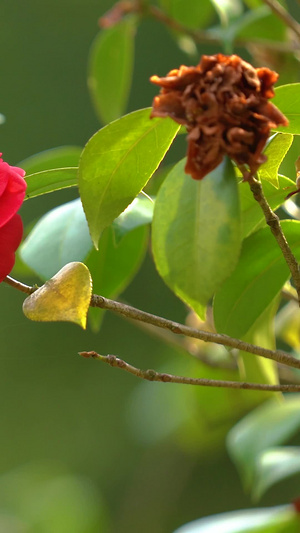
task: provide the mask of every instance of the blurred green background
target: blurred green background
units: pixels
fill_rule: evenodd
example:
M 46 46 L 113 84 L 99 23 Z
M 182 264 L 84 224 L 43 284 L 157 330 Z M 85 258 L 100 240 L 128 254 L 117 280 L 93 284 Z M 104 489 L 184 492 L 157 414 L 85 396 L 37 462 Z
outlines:
M 254 401 L 252 393 L 239 394 L 235 391 L 200 390 L 174 385 L 140 382 L 134 377 L 78 356 L 77 351 L 90 350 L 115 354 L 140 367 L 197 376 L 226 377 L 227 373 L 206 368 L 185 351 L 164 342 L 117 316 L 107 313 L 100 333 L 85 332 L 71 324 L 38 324 L 28 321 L 22 314 L 23 295 L 2 283 L 0 287 L 0 371 L 1 411 L 0 478 L 0 532 L 120 532 L 167 533 L 186 522 L 210 514 L 251 506 L 251 501 L 244 494 L 236 471 L 225 452 L 225 433 Z M 87 60 L 90 46 L 98 30 L 97 20 L 114 2 L 90 0 L 1 0 L 0 44 L 1 63 L 0 110 L 7 119 L 0 129 L 1 141 L 0 146 L 5 160 L 12 164 L 40 151 L 62 145 L 83 146 L 100 125 L 94 114 L 86 84 Z M 149 106 L 156 91 L 148 81 L 151 74 L 162 75 L 182 63 L 191 63 L 191 59 L 179 49 L 171 35 L 160 24 L 147 20 L 142 23 L 136 38 L 136 53 L 133 82 L 128 111 Z M 186 309 L 158 278 L 149 253 L 141 270 L 122 298 L 140 308 L 179 321 L 185 321 Z M 77 196 L 76 190 L 66 190 L 26 202 L 22 210 L 23 221 L 28 224 L 51 208 Z M 292 480 L 285 483 L 285 499 L 280 485 L 264 497 L 262 505 L 282 503 L 295 487 Z M 184 154 L 185 142 L 181 139 L 173 146 L 169 159 L 177 160 Z M 299 153 L 296 144 L 286 168 L 294 179 L 293 162 Z M 221 47 L 204 45 L 198 48 L 200 53 L 216 53 Z M 247 60 L 248 54 L 244 49 L 241 53 Z M 40 281 L 28 277 L 29 282 Z

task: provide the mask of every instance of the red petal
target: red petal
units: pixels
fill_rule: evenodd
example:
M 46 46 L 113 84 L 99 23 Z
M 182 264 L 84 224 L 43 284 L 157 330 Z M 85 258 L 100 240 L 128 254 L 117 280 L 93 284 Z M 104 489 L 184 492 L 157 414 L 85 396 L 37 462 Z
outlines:
M 23 226 L 21 217 L 16 213 L 9 221 L 9 222 L 0 228 L 0 283 L 9 274 L 13 267 L 15 262 L 15 252 L 20 244 L 22 239 L 23 231 Z

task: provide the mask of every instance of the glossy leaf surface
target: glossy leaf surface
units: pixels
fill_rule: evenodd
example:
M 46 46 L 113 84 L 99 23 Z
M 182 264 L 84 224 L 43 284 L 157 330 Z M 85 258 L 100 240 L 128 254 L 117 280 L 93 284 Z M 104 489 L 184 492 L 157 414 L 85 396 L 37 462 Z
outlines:
M 104 228 L 112 223 L 134 199 L 145 185 L 160 163 L 179 129 L 179 125 L 170 119 L 149 119 L 151 109 L 144 109 L 132 113 L 110 124 L 99 131 L 89 140 L 83 151 L 79 165 L 79 188 L 93 243 L 97 248 L 99 238 Z
M 160 0 L 160 3 L 169 16 L 178 21 L 182 24 L 190 28 L 202 28 L 214 15 L 214 9 L 211 0 L 202 0 L 201 3 L 194 0 Z
M 77 175 L 79 159 L 82 149 L 76 146 L 62 146 L 60 147 L 44 151 L 36 154 L 20 162 L 18 165 L 26 171 L 25 179 L 27 182 L 26 199 L 65 188 L 77 185 Z
M 300 429 L 300 399 L 298 394 L 291 394 L 286 396 L 284 401 L 280 402 L 276 399 L 270 400 L 254 410 L 244 418 L 229 432 L 227 442 L 227 448 L 241 475 L 245 485 L 248 490 L 252 487 L 256 473 L 256 462 L 261 453 L 272 447 L 282 444 L 294 435 Z
M 54 148 L 40 152 L 21 161 L 18 165 L 25 170 L 27 174 L 31 174 L 46 170 L 68 167 L 78 167 L 79 159 L 83 148 L 76 146 L 59 146 L 61 147 Z
M 157 196 L 154 212 L 152 241 L 154 257 L 157 268 L 161 276 L 170 288 L 202 317 L 204 316 L 204 307 L 215 291 L 234 268 L 238 259 L 240 248 L 240 226 L 238 192 L 237 186 L 232 165 L 227 159 L 217 169 L 200 181 L 193 180 L 184 173 L 185 160 L 182 160 L 173 168 L 163 184 Z
M 88 85 L 93 103 L 96 111 L 103 123 L 108 123 L 118 118 L 124 113 L 126 106 L 130 88 L 133 68 L 134 51 L 135 21 L 135 17 L 130 16 L 110 28 L 102 30 L 95 39 L 90 54 L 88 70 Z
M 245 39 L 251 40 L 255 33 L 256 38 L 268 40 L 284 41 L 286 36 L 286 27 L 282 20 L 273 13 L 272 13 L 267 5 L 258 5 L 255 9 L 247 10 L 239 20 L 236 25 L 237 27 L 236 35 Z M 259 0 L 258 4 L 261 4 Z
M 69 187 L 76 186 L 78 182 L 77 176 L 78 172 L 78 167 L 67 167 L 41 171 L 36 173 L 26 175 L 25 177 L 27 185 L 25 200 L 31 198 L 65 188 Z
M 222 25 L 227 25 L 233 20 L 242 15 L 243 9 L 242 3 L 238 0 L 211 0 L 211 1 L 215 8 L 220 18 Z
M 218 332 L 239 338 L 243 337 L 249 329 L 277 295 L 290 276 L 290 272 L 283 257 L 282 253 L 275 240 L 268 226 L 259 230 L 244 240 L 239 261 L 235 270 L 216 294 L 214 300 L 214 311 L 215 325 Z M 281 221 L 283 231 L 297 259 L 300 260 L 300 221 Z
M 41 218 L 25 240 L 20 249 L 20 254 L 23 261 L 43 279 L 48 279 L 67 263 L 74 261 L 84 261 L 91 251 L 92 245 L 86 220 L 80 199 L 76 199 L 53 209 Z M 111 274 L 118 270 L 120 278 L 123 264 L 125 279 L 127 275 L 126 267 L 122 254 L 126 254 L 126 246 L 129 245 L 128 252 L 128 263 L 132 260 L 134 264 L 136 260 L 134 251 L 125 237 L 135 229 L 151 222 L 153 205 L 148 198 L 137 198 L 129 207 L 127 215 L 123 214 L 115 220 L 110 230 L 111 244 L 107 268 L 112 269 Z M 106 246 L 101 240 L 100 247 L 103 261 L 107 254 Z M 124 246 L 118 245 L 124 238 Z M 117 252 L 115 257 L 111 248 Z M 92 270 L 92 276 L 96 272 Z M 114 293 L 118 293 L 116 287 Z M 103 271 L 103 264 L 100 271 Z M 113 293 L 109 292 L 106 296 Z
M 257 459 L 256 469 L 256 473 L 252 490 L 253 497 L 257 500 L 261 498 L 263 494 L 275 484 L 300 472 L 300 447 L 292 446 L 286 446 L 282 447 L 269 448 L 260 454 Z
M 278 133 L 273 136 L 269 141 L 264 153 L 268 158 L 266 162 L 260 166 L 258 174 L 260 179 L 268 181 L 277 188 L 279 187 L 278 178 L 278 170 L 282 161 L 289 149 L 293 141 L 293 136 L 290 134 L 282 134 Z
M 86 220 L 81 203 L 79 198 L 53 209 L 41 218 L 22 245 L 20 249 L 20 254 L 23 261 L 31 268 L 40 275 L 42 279 L 47 279 L 51 277 L 67 263 L 74 261 L 83 261 L 86 257 L 92 248 L 92 243 L 90 237 Z
M 300 83 L 289 84 L 280 86 L 275 89 L 275 96 L 272 100 L 272 103 L 279 108 L 282 113 L 286 116 L 289 121 L 289 125 L 286 127 L 280 127 L 275 130 L 277 131 L 281 131 L 284 133 L 290 133 L 296 135 L 300 135 Z
M 138 227 L 152 222 L 154 207 L 154 201 L 152 201 L 148 198 L 144 196 L 140 195 L 139 197 L 135 198 L 131 204 L 126 208 L 124 212 L 120 214 L 118 218 L 114 221 L 112 225 L 116 241 L 120 241 L 124 235 Z
M 108 298 L 115 298 L 122 293 L 129 284 L 140 267 L 146 253 L 149 229 L 143 225 L 123 234 L 122 240 L 117 242 L 112 227 L 106 229 L 103 233 L 99 242 L 99 251 L 93 249 L 91 253 L 85 261 L 92 275 L 94 292 Z M 98 331 L 105 311 L 99 309 L 91 308 L 89 312 L 89 321 L 94 331 Z
M 211 516 L 194 521 L 179 528 L 173 533 L 215 533 L 219 531 L 223 533 L 283 533 L 283 531 L 290 533 L 297 533 L 299 530 L 299 519 L 291 505 L 284 506 L 244 510 L 235 511 Z

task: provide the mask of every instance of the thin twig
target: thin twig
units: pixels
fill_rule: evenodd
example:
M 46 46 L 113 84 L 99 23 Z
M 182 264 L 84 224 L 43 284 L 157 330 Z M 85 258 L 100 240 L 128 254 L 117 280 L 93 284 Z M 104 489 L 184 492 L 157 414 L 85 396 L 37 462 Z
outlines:
M 157 327 L 168 329 L 175 334 L 181 334 L 190 337 L 199 339 L 207 342 L 211 342 L 250 353 L 273 360 L 279 363 L 296 368 L 300 368 L 300 361 L 286 352 L 280 350 L 274 351 L 259 346 L 253 345 L 238 339 L 233 338 L 223 334 L 214 333 L 201 330 L 194 328 L 163 318 L 140 310 L 131 306 L 97 295 L 93 295 L 91 299 L 91 306 L 110 310 L 121 314 L 133 319 L 151 324 Z
M 94 294 L 91 298 L 90 306 L 110 310 L 132 319 L 154 325 L 154 326 L 170 330 L 175 334 L 180 334 L 185 336 L 202 340 L 205 342 L 210 342 L 251 353 L 277 362 L 295 368 L 300 368 L 300 360 L 281 350 L 271 350 L 236 339 L 226 335 L 205 331 L 190 327 L 138 309 L 134 307 Z M 38 287 L 37 286 L 31 287 L 17 281 L 10 277 L 6 277 L 4 281 L 14 288 L 31 295 Z
M 196 43 L 203 44 L 207 43 L 220 45 L 220 38 L 215 36 L 213 33 L 205 30 L 195 30 L 191 29 L 172 18 L 156 6 L 150 5 L 147 9 L 148 14 L 173 30 L 184 34 L 192 38 Z M 238 46 L 246 46 L 250 44 L 255 44 L 259 46 L 262 46 L 271 50 L 282 52 L 293 52 L 300 47 L 295 43 L 278 43 L 278 42 L 266 39 L 262 39 L 252 38 L 251 41 L 239 37 L 235 39 L 235 44 Z
M 192 38 L 196 43 L 203 44 L 209 43 L 219 45 L 221 41 L 220 37 L 216 36 L 210 30 L 194 30 L 188 27 L 171 17 L 158 7 L 141 1 L 133 1 L 123 0 L 114 5 L 111 9 L 100 18 L 100 27 L 107 28 L 119 21 L 124 15 L 131 13 L 135 13 L 143 17 L 149 16 L 154 19 L 160 22 L 172 30 L 183 34 Z M 253 44 L 272 50 L 280 52 L 294 52 L 299 49 L 299 43 L 295 42 L 290 43 L 286 42 L 278 42 L 267 39 L 251 38 L 251 40 L 238 37 L 235 40 L 236 45 L 246 47 Z
M 30 295 L 31 294 L 35 291 L 37 287 L 32 287 L 24 284 L 20 282 L 9 276 L 7 276 L 3 281 L 7 284 L 16 289 L 22 292 Z
M 273 212 L 264 195 L 261 183 L 252 176 L 248 181 L 254 198 L 260 206 L 265 216 L 266 223 L 268 224 L 280 248 L 287 264 L 294 282 L 298 297 L 299 307 L 300 305 L 300 272 L 299 265 L 289 246 L 281 227 L 279 217 Z
M 286 25 L 295 33 L 298 39 L 300 39 L 300 25 L 290 14 L 277 0 L 264 0 L 264 3 L 270 7 L 274 14 L 278 16 L 284 23 Z
M 148 323 L 140 321 L 136 321 L 126 316 L 123 317 L 129 321 L 129 322 L 133 323 L 143 331 L 151 335 L 169 345 L 175 348 L 188 353 L 190 355 L 205 365 L 211 368 L 215 368 L 227 370 L 237 370 L 237 364 L 234 359 L 230 360 L 212 359 L 205 351 L 200 349 L 195 352 L 188 347 L 186 340 L 172 335 L 171 331 L 164 329 L 158 328 Z
M 163 382 L 210 387 L 253 390 L 275 392 L 300 392 L 300 385 L 291 384 L 279 385 L 271 385 L 255 383 L 232 381 L 207 379 L 203 378 L 195 378 L 180 376 L 164 373 L 159 373 L 152 369 L 144 370 L 135 367 L 114 355 L 101 355 L 93 351 L 83 351 L 78 354 L 85 358 L 92 358 L 108 364 L 113 367 L 117 367 L 138 377 L 145 380 Z

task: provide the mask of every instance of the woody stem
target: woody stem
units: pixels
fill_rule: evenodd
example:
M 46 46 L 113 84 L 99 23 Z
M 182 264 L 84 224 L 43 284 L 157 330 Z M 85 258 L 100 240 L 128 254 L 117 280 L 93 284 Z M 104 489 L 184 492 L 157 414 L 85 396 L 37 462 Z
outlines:
M 195 378 L 164 373 L 157 372 L 151 369 L 143 370 L 132 365 L 114 355 L 101 355 L 94 351 L 83 351 L 78 354 L 85 358 L 91 358 L 105 363 L 113 367 L 119 368 L 135 376 L 145 380 L 167 383 L 173 383 L 198 386 L 221 388 L 241 389 L 274 392 L 300 392 L 300 384 L 283 384 L 273 385 L 256 383 L 200 378 Z
M 281 364 L 300 369 L 300 360 L 286 352 L 279 350 L 274 351 L 260 346 L 254 345 L 238 339 L 221 334 L 206 331 L 187 326 L 141 310 L 120 302 L 106 298 L 104 296 L 93 294 L 91 298 L 90 306 L 112 311 L 134 320 L 144 322 L 159 328 L 170 330 L 173 334 L 199 339 L 205 342 L 211 342 L 257 355 L 277 362 Z M 18 290 L 30 294 L 37 290 L 37 286 L 33 287 L 27 286 L 8 276 L 3 281 Z
M 292 252 L 284 234 L 282 230 L 279 217 L 273 212 L 264 195 L 261 183 L 255 178 L 252 176 L 248 179 L 250 188 L 253 194 L 254 199 L 258 202 L 264 214 L 266 222 L 269 226 L 280 248 L 291 273 L 298 296 L 298 302 L 300 307 L 300 272 L 299 265 L 293 253 Z

